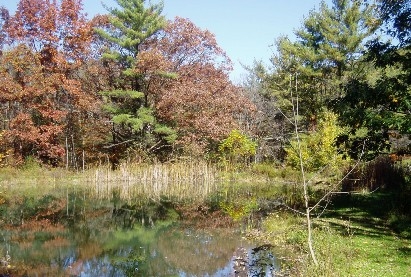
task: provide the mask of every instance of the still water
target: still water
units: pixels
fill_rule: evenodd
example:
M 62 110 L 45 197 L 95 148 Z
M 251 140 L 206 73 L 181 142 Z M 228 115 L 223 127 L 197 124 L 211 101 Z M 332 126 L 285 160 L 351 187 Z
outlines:
M 51 224 L 47 221 L 39 221 L 17 230 L 1 230 L 0 248 L 2 259 L 3 276 L 79 276 L 83 277 L 126 276 L 179 276 L 183 277 L 194 276 L 275 276 L 274 272 L 279 269 L 280 264 L 269 246 L 261 246 L 244 239 L 239 232 L 229 229 L 214 229 L 206 230 L 163 222 L 159 222 L 149 227 L 143 227 L 138 224 L 125 228 L 102 218 L 74 224 L 70 228 L 57 224 Z

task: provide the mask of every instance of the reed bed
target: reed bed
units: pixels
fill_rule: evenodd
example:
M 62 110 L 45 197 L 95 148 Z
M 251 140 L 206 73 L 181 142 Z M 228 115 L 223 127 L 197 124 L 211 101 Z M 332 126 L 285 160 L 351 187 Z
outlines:
M 35 168 L 28 170 L 0 169 L 0 193 L 6 193 L 11 196 L 26 196 L 30 195 L 34 197 L 51 194 L 63 196 L 80 193 L 96 200 L 112 200 L 114 195 L 122 200 L 129 201 L 139 198 L 157 200 L 163 197 L 177 201 L 203 200 L 211 193 L 217 191 L 219 184 L 219 173 L 216 167 L 206 162 L 185 162 L 161 164 L 123 164 L 116 170 L 111 170 L 110 166 L 102 166 L 88 169 L 82 172 L 74 172 L 63 169 L 55 169 Z
M 123 200 L 131 200 L 137 197 L 147 197 L 151 199 L 158 200 L 162 197 L 179 201 L 188 200 L 202 200 L 207 197 L 210 193 L 217 191 L 218 187 L 218 172 L 215 167 L 205 162 L 183 162 L 185 163 L 162 164 L 122 164 L 118 170 L 113 171 L 108 167 L 101 167 L 85 172 L 85 180 L 84 184 L 93 198 L 102 199 L 109 199 L 113 197 L 113 192 L 116 192 L 119 198 Z

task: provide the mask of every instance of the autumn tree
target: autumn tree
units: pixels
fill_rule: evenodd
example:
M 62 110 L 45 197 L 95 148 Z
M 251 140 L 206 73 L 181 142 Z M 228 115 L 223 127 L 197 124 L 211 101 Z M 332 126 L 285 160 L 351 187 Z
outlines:
M 10 40 L 9 52 L 2 61 L 2 73 L 5 77 L 9 85 L 2 87 L 3 118 L 8 122 L 6 135 L 13 146 L 16 157 L 25 158 L 30 155 L 38 158 L 44 162 L 55 165 L 64 158 L 65 148 L 64 137 L 70 137 L 73 142 L 77 126 L 90 109 L 90 103 L 95 102 L 91 99 L 92 94 L 83 87 L 78 79 L 80 67 L 87 58 L 87 53 L 91 38 L 91 27 L 82 12 L 82 2 L 78 0 L 65 0 L 59 1 L 37 0 L 33 1 L 21 0 L 18 4 L 16 12 L 9 20 L 6 29 L 7 36 Z
M 154 54 L 163 61 L 164 69 L 176 74 L 176 78 L 163 79 L 162 87 L 158 87 L 155 101 L 157 114 L 163 121 L 177 130 L 178 138 L 178 143 L 186 153 L 204 155 L 206 150 L 214 147 L 216 151 L 219 142 L 228 136 L 232 129 L 240 128 L 240 123 L 253 112 L 254 106 L 243 95 L 240 89 L 232 84 L 228 76 L 231 69 L 231 62 L 223 50 L 219 47 L 213 34 L 206 30 L 202 30 L 187 19 L 177 17 L 172 21 L 168 22 L 167 26 L 154 38 L 145 44 L 145 52 Z
M 63 132 L 62 124 L 66 113 L 62 110 L 50 109 L 50 106 L 55 106 L 53 99 L 56 96 L 54 87 L 58 82 L 52 74 L 48 76 L 44 73 L 39 54 L 35 53 L 25 45 L 20 45 L 13 50 L 5 52 L 1 58 L 0 73 L 1 79 L 4 80 L 4 86 L 0 87 L 1 95 L 0 100 L 3 105 L 5 113 L 3 117 L 3 126 L 6 130 L 5 137 L 13 149 L 17 159 L 25 158 L 29 156 L 34 156 L 47 163 L 56 164 L 64 154 L 64 149 L 60 144 L 59 137 Z

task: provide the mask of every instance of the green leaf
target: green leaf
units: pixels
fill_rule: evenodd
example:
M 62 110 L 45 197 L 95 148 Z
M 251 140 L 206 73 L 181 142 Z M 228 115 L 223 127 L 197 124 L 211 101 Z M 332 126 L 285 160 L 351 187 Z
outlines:
M 128 124 L 131 117 L 131 115 L 127 114 L 121 114 L 113 116 L 112 121 L 116 124 Z
M 155 120 L 155 117 L 153 116 L 153 112 L 151 108 L 143 107 L 142 107 L 138 110 L 137 115 L 145 124 L 154 124 Z
M 134 131 L 138 131 L 142 130 L 144 126 L 144 122 L 139 118 L 133 117 L 134 118 L 130 118 L 129 123 L 131 126 L 131 127 Z
M 155 128 L 154 132 L 160 135 L 163 135 L 165 140 L 169 143 L 171 143 L 175 142 L 178 136 L 175 130 L 167 126 L 159 124 L 157 124 Z
M 139 99 L 144 97 L 144 93 L 138 91 L 130 90 L 114 90 L 112 91 L 104 91 L 100 92 L 101 95 L 111 97 L 120 98 Z
M 112 104 L 106 104 L 102 106 L 102 109 L 106 112 L 110 113 L 111 114 L 118 114 L 120 113 L 120 109 L 116 106 Z

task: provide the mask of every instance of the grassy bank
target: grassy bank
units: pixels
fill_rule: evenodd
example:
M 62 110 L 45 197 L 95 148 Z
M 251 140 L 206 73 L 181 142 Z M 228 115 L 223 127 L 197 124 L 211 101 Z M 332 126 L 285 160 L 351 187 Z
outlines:
M 291 276 L 379 276 L 411 276 L 411 242 L 409 234 L 411 227 L 410 222 L 404 219 L 402 228 L 395 230 L 392 220 L 393 215 L 384 210 L 390 196 L 385 193 L 375 193 L 350 196 L 345 196 L 335 199 L 335 204 L 331 205 L 326 213 L 319 218 L 315 218 L 313 234 L 315 251 L 319 262 L 319 266 L 314 266 L 308 253 L 305 222 L 303 218 L 287 212 L 275 212 L 265 220 L 263 230 L 259 235 L 268 242 L 287 250 L 286 267 Z

